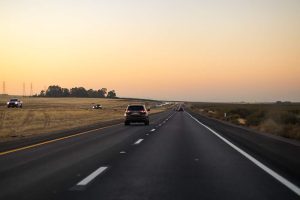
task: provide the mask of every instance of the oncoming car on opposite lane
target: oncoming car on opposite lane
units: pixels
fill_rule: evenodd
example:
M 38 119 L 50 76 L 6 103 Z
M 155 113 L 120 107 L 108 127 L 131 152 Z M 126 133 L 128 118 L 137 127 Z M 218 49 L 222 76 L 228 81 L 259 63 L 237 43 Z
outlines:
M 18 108 L 22 108 L 23 104 L 24 103 L 20 100 L 16 98 L 12 98 L 14 99 L 10 99 L 7 103 L 7 106 L 8 108 L 13 107 Z

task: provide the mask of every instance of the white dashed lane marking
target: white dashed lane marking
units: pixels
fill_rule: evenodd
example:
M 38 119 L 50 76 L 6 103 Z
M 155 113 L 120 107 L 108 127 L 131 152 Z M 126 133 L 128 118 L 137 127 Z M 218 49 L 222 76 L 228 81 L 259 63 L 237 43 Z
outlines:
M 85 186 L 87 185 L 99 175 L 105 171 L 105 169 L 106 171 L 108 167 L 107 166 L 103 166 L 99 168 L 92 173 L 88 176 L 82 180 L 78 183 L 77 182 L 77 186 Z
M 143 140 L 144 139 L 139 139 L 133 144 L 136 145 L 140 144 Z

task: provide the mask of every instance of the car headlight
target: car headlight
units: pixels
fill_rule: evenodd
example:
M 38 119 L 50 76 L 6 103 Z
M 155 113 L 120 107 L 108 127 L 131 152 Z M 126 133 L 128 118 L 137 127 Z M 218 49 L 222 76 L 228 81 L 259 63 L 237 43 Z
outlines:
M 9 103 L 10 102 L 7 102 L 7 106 Z
M 18 102 L 15 102 L 15 104 L 18 104 Z

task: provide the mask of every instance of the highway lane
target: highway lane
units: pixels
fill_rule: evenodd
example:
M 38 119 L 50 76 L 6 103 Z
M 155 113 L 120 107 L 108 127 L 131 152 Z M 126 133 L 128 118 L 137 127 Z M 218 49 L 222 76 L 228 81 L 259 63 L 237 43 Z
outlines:
M 295 193 L 260 168 L 192 118 L 188 113 L 169 111 L 156 116 L 153 123 L 148 127 L 142 126 L 135 126 L 125 127 L 121 125 L 97 131 L 38 147 L 6 155 L 0 157 L 0 199 L 300 199 Z

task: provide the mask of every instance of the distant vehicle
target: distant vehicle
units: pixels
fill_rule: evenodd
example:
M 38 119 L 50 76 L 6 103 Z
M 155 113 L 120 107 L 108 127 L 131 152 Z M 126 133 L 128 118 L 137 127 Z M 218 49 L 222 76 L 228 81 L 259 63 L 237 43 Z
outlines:
M 149 116 L 148 111 L 150 111 L 150 109 L 146 109 L 145 105 L 129 105 L 125 111 L 124 117 L 125 115 L 125 120 L 124 124 L 126 125 L 130 125 L 131 122 L 142 122 L 146 125 L 149 125 Z
M 14 98 L 15 99 L 11 99 L 7 102 L 7 106 L 8 108 L 13 107 L 18 108 L 22 108 L 23 102 L 18 99 Z
M 183 107 L 181 107 L 177 110 L 180 112 L 184 111 Z
M 92 106 L 92 109 L 102 109 L 102 106 L 99 104 Z

